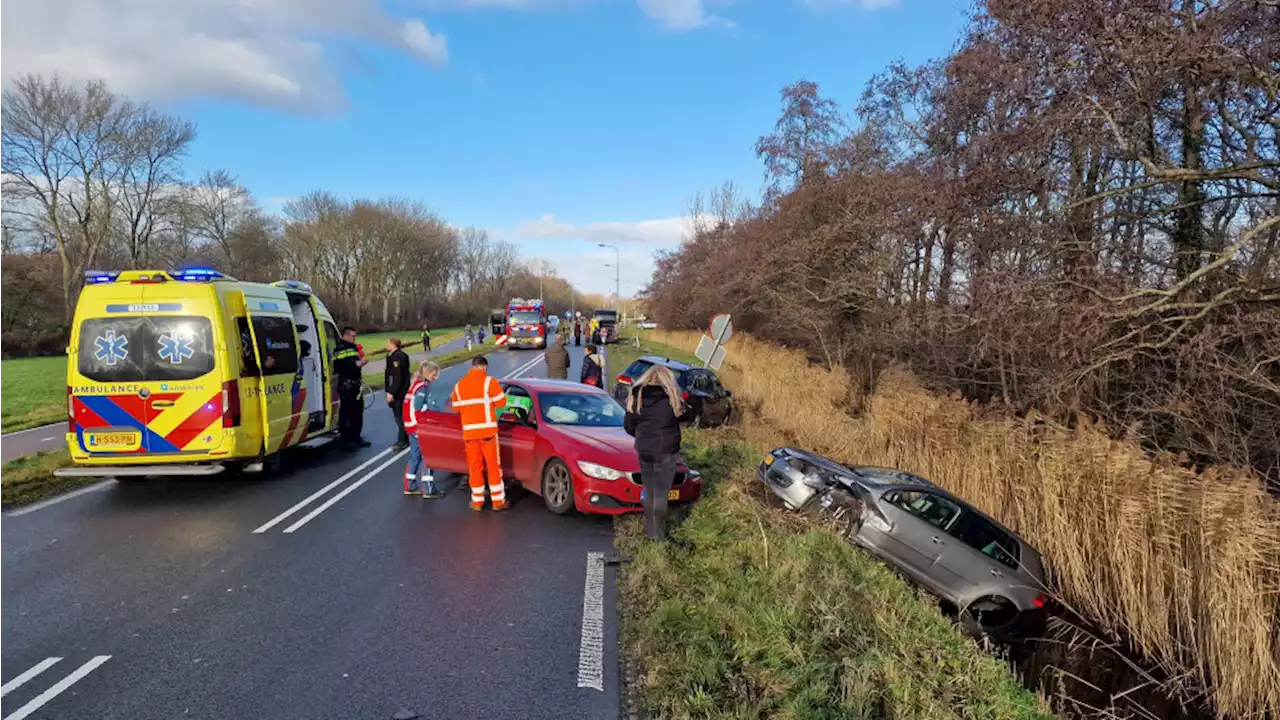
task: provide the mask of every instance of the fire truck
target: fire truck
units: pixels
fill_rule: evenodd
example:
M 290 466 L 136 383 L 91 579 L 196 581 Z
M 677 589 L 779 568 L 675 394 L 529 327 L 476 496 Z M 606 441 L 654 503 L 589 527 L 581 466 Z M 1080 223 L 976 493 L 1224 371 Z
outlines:
M 547 317 L 545 305 L 541 299 L 512 298 L 506 309 L 507 346 L 511 348 L 545 348 L 548 341 L 548 332 Z

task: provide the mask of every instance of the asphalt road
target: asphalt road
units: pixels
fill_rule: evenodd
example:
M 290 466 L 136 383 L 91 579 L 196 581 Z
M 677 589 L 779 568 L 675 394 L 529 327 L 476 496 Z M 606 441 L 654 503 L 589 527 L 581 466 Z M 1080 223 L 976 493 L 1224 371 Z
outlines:
M 66 440 L 66 421 L 53 424 L 5 434 L 0 437 L 0 461 L 4 462 L 42 451 L 64 449 Z
M 60 422 L 54 424 L 6 434 L 0 437 L 0 462 L 5 462 L 43 451 L 64 449 L 66 440 L 66 422 Z M 456 338 L 448 342 L 435 345 L 431 352 L 421 351 L 410 354 L 411 360 L 420 361 L 429 357 L 462 349 L 465 343 L 464 338 Z M 385 367 L 385 357 L 370 362 L 365 368 L 365 372 L 379 372 Z
M 31 512 L 4 516 L 2 536 L 2 720 L 30 718 L 147 720 L 153 718 L 391 718 L 406 710 L 425 718 L 610 718 L 619 715 L 613 573 L 587 554 L 610 551 L 613 526 L 608 518 L 552 515 L 535 495 L 520 496 L 508 514 L 470 513 L 466 491 L 445 479 L 448 497 L 433 502 L 401 494 L 403 456 L 389 449 L 395 435 L 391 412 L 380 403 L 366 413 L 366 435 L 375 445 L 358 453 L 300 451 L 282 477 L 174 479 L 123 485 L 112 483 Z M 540 376 L 546 371 L 538 351 L 502 351 L 491 354 L 490 374 Z M 436 391 L 446 394 L 467 367 L 446 369 Z M 317 498 L 283 519 L 276 519 L 312 495 Z M 575 378 L 582 350 L 571 348 Z M 588 617 L 603 612 L 603 631 Z

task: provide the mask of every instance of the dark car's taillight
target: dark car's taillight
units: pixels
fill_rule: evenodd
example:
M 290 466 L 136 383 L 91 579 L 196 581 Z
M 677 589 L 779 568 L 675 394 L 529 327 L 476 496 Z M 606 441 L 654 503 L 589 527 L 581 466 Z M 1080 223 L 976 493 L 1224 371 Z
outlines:
M 629 384 L 633 382 L 630 377 L 625 374 L 619 374 L 616 379 L 616 382 L 621 383 L 625 383 Z

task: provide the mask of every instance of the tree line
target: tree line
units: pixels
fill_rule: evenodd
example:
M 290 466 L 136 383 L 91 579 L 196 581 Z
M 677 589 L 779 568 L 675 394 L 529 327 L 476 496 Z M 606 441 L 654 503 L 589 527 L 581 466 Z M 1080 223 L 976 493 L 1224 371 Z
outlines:
M 701 327 L 711 312 L 733 311 L 738 326 L 809 352 L 813 359 L 859 369 L 868 384 L 888 362 L 905 362 L 935 387 L 1020 412 L 1045 412 L 1077 421 L 1096 421 L 1157 447 L 1185 451 L 1192 462 L 1231 461 L 1280 479 L 1280 23 L 1280 5 L 1264 0 L 987 0 L 979 3 L 954 53 L 916 68 L 896 62 L 870 81 L 850 117 L 808 80 L 785 87 L 777 126 L 754 146 L 769 181 L 762 199 L 746 201 L 731 184 L 694 200 L 694 213 L 719 219 L 702 225 L 680 249 L 661 258 L 647 297 L 660 321 L 680 326 Z
M 287 202 L 280 213 L 270 212 L 230 171 L 216 168 L 188 178 L 184 161 L 197 132 L 194 123 L 113 93 L 100 80 L 81 84 L 31 75 L 18 78 L 3 92 L 3 297 L 0 309 L 5 356 L 62 352 L 85 271 L 93 269 L 168 269 L 194 265 L 207 265 L 242 280 L 269 282 L 287 278 L 309 282 L 339 320 L 369 330 L 485 322 L 490 308 L 502 307 L 512 297 L 533 297 L 541 291 L 553 312 L 604 306 L 605 297 L 581 294 L 543 261 L 523 259 L 514 244 L 489 237 L 484 229 L 453 227 L 422 202 L 404 198 L 344 199 L 322 189 Z

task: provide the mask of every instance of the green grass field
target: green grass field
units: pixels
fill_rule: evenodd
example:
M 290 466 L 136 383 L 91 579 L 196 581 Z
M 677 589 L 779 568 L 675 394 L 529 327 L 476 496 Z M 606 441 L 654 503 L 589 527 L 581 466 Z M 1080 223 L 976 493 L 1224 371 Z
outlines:
M 5 433 L 60 421 L 66 419 L 66 356 L 4 360 L 0 365 L 0 425 Z

